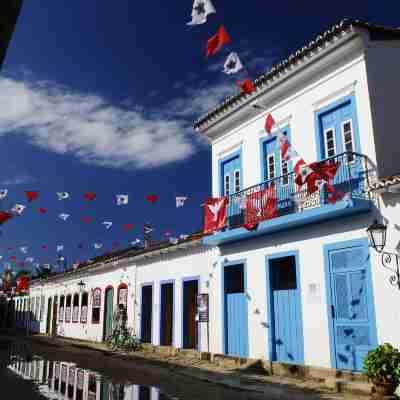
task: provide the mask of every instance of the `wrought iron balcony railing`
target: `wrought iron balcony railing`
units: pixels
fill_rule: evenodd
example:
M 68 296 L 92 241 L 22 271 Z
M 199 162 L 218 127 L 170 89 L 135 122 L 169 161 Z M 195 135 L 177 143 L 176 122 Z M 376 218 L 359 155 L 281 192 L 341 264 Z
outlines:
M 300 185 L 296 182 L 297 175 L 293 172 L 271 179 L 228 196 L 227 221 L 226 228 L 230 229 L 242 226 L 251 226 L 268 219 L 277 218 L 334 203 L 343 199 L 369 199 L 369 194 L 367 190 L 369 166 L 367 157 L 361 154 L 350 152 L 346 152 L 313 164 L 315 170 L 329 170 L 329 167 L 337 168 L 333 178 L 328 180 L 321 180 L 322 184 L 318 185 L 315 191 L 311 191 L 307 183 Z

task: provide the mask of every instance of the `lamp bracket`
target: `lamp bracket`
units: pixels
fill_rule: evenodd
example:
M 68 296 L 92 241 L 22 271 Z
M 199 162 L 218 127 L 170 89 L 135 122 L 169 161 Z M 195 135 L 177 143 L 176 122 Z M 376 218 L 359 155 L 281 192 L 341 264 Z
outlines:
M 391 285 L 396 286 L 400 289 L 400 257 L 399 255 L 395 253 L 383 252 L 381 256 L 381 262 L 384 268 L 385 268 L 391 272 L 393 274 L 389 277 L 389 281 Z

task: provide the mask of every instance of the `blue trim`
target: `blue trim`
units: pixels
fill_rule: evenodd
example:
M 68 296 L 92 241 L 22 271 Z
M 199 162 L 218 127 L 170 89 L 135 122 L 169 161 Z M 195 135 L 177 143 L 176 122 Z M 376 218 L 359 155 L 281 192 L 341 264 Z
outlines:
M 359 247 L 361 246 L 367 249 L 369 255 L 369 243 L 367 238 L 359 238 L 361 239 L 356 239 L 338 242 L 331 244 L 325 244 L 323 247 L 324 254 L 326 295 L 327 297 L 327 309 L 330 347 L 331 367 L 336 368 L 337 364 L 335 346 L 334 323 L 332 318 L 331 307 L 333 304 L 331 282 L 331 269 L 329 257 L 329 252 L 333 250 L 338 250 L 353 247 Z M 373 346 L 378 344 L 378 339 L 377 334 L 374 296 L 373 289 L 370 256 L 368 256 L 368 261 L 366 267 L 368 283 L 369 293 L 367 301 L 368 301 L 368 312 L 371 318 L 371 339 Z
M 266 178 L 265 161 L 265 143 L 269 142 L 273 140 L 277 140 L 277 136 L 275 132 L 274 134 L 268 135 L 259 139 L 260 156 L 261 176 L 260 183 L 261 183 L 268 179 Z M 290 143 L 291 141 L 291 132 L 290 125 L 288 124 L 280 129 L 285 132 L 286 132 L 286 135 Z M 288 171 L 289 173 L 292 169 L 292 164 L 290 161 L 288 164 Z M 279 159 L 280 165 L 280 169 L 281 167 L 281 156 Z M 281 171 L 281 169 L 279 174 L 276 175 L 282 175 Z
M 171 284 L 172 282 L 173 288 L 173 300 L 172 321 L 172 341 L 171 346 L 175 348 L 175 316 L 176 298 L 175 293 L 176 287 L 174 278 L 170 280 L 163 280 L 159 282 L 160 288 L 159 295 L 160 301 L 160 305 L 159 326 L 159 344 L 161 347 L 162 327 L 162 286 L 166 284 Z
M 151 344 L 153 344 L 154 340 L 153 336 L 154 334 L 154 286 L 154 282 L 145 282 L 147 283 L 142 283 L 140 286 L 140 321 L 139 328 L 138 337 L 141 338 L 142 330 L 142 303 L 143 305 L 142 298 L 142 291 L 143 287 L 146 287 L 151 286 L 152 288 L 152 310 L 151 331 Z
M 188 282 L 197 281 L 198 285 L 197 290 L 197 294 L 201 293 L 200 292 L 200 276 L 194 276 L 190 277 L 184 277 L 182 280 L 181 301 L 182 308 L 181 323 L 181 348 L 184 348 L 184 286 L 185 282 Z M 201 337 L 200 339 L 201 333 L 200 324 L 201 323 L 197 322 L 197 350 L 201 349 L 200 343 Z
M 321 143 L 321 115 L 328 113 L 334 109 L 348 103 L 351 109 L 352 120 L 353 126 L 353 134 L 355 143 L 355 152 L 361 153 L 361 148 L 359 132 L 358 117 L 355 94 L 352 94 L 347 96 L 343 97 L 316 111 L 314 116 L 315 126 L 316 148 L 317 160 L 321 160 L 328 157 L 323 157 L 323 151 L 324 143 Z M 340 134 L 341 137 L 341 131 Z
M 270 270 L 270 261 L 281 258 L 293 256 L 295 257 L 296 269 L 296 275 L 298 291 L 298 298 L 297 298 L 301 323 L 301 334 L 298 338 L 299 342 L 301 342 L 301 346 L 302 352 L 300 362 L 304 363 L 304 345 L 303 322 L 302 309 L 301 292 L 301 283 L 300 270 L 299 253 L 298 249 L 297 250 L 289 251 L 271 254 L 265 257 L 266 284 L 267 302 L 267 323 L 269 328 L 268 339 L 268 356 L 270 361 L 276 361 L 276 355 L 274 350 L 274 346 L 272 341 L 274 328 L 274 320 L 273 316 L 274 312 L 273 307 L 273 300 L 271 295 L 272 291 L 272 286 Z
M 236 151 L 218 160 L 218 168 L 219 184 L 220 186 L 218 191 L 221 197 L 222 196 L 224 195 L 224 185 L 222 173 L 223 169 L 223 165 L 232 159 L 233 159 L 237 157 L 239 158 L 240 168 L 240 178 L 241 190 L 244 186 L 243 175 L 243 168 L 242 151 L 242 147 L 240 146 L 239 150 Z
M 243 265 L 244 289 L 245 293 L 247 293 L 247 259 L 241 259 L 229 261 L 225 261 L 226 257 L 225 260 L 221 262 L 221 293 L 222 297 L 221 301 L 222 309 L 222 319 L 221 317 L 222 323 L 221 325 L 222 329 L 221 336 L 222 341 L 222 345 L 221 349 L 223 354 L 227 354 L 226 343 L 225 331 L 226 323 L 225 312 L 226 308 L 225 295 L 225 281 L 224 276 L 225 268 L 232 266 Z M 249 348 L 247 348 L 247 353 L 246 357 L 248 357 L 249 352 Z M 247 337 L 247 347 L 249 347 L 249 341 Z M 249 338 L 249 331 L 247 331 L 247 335 Z M 248 309 L 247 311 L 247 319 L 248 317 Z
M 223 231 L 207 236 L 203 238 L 203 244 L 212 246 L 244 240 L 271 233 L 285 231 L 314 223 L 320 222 L 347 216 L 368 212 L 371 208 L 371 201 L 359 199 L 352 199 L 339 201 L 335 204 L 328 204 L 315 208 L 296 213 L 283 216 L 261 222 L 256 230 L 249 231 L 242 227 Z

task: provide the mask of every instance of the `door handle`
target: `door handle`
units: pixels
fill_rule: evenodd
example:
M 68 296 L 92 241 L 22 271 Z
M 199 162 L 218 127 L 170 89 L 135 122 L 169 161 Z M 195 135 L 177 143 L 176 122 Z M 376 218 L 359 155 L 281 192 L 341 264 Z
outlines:
M 335 310 L 334 305 L 331 305 L 331 315 L 332 319 L 335 319 Z

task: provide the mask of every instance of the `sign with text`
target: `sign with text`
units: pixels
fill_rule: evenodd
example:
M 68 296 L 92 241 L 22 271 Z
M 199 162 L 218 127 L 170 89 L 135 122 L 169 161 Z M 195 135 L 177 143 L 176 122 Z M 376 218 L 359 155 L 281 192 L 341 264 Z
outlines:
M 197 320 L 200 322 L 208 322 L 209 320 L 209 295 L 207 294 L 199 294 L 197 297 L 197 310 L 199 319 Z

